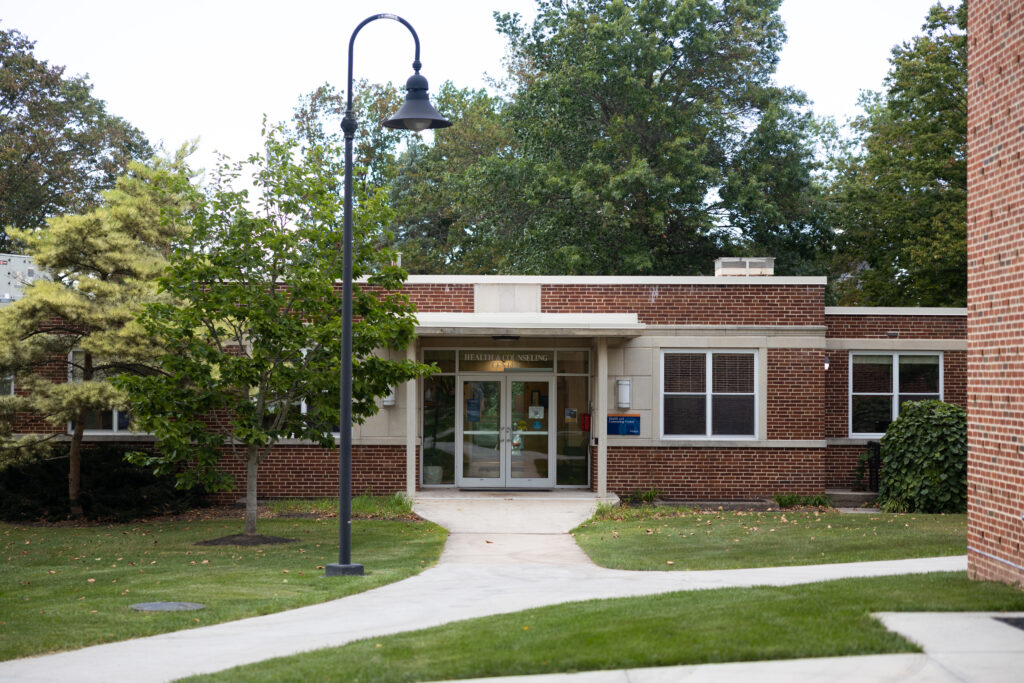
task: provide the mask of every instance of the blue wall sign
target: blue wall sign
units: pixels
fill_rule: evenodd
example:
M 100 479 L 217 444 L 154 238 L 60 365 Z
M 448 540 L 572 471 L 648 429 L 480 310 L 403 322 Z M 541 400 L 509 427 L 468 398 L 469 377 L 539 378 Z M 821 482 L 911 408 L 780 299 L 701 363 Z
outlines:
M 640 415 L 614 414 L 607 415 L 607 432 L 609 436 L 616 435 L 640 435 Z

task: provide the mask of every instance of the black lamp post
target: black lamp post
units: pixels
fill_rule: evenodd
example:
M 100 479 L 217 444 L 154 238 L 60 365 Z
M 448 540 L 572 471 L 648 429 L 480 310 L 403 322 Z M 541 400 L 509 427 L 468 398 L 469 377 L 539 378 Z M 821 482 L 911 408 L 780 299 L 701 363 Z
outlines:
M 368 17 L 357 26 L 351 36 L 348 49 L 348 75 L 346 91 L 347 104 L 342 126 L 345 137 L 343 265 L 343 319 L 341 369 L 339 484 L 339 561 L 325 566 L 325 576 L 363 575 L 363 565 L 351 563 L 351 505 L 352 435 L 352 290 L 353 269 L 352 258 L 352 147 L 357 124 L 353 108 L 353 47 L 356 36 L 365 25 L 378 19 L 393 19 L 403 24 L 411 33 L 415 42 L 414 73 L 408 80 L 406 101 L 395 116 L 382 124 L 390 128 L 419 131 L 450 126 L 450 122 L 445 119 L 431 106 L 427 94 L 427 80 L 418 73 L 421 67 L 419 38 L 413 27 L 398 15 L 383 13 Z

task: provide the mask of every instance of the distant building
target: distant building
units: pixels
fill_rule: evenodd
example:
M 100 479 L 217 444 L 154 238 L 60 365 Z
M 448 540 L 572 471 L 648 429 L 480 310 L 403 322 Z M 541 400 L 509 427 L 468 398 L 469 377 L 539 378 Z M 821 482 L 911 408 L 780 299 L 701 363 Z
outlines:
M 40 275 L 39 270 L 29 256 L 6 254 L 0 254 L 0 306 L 9 304 L 23 296 L 23 290 L 25 286 L 35 281 Z

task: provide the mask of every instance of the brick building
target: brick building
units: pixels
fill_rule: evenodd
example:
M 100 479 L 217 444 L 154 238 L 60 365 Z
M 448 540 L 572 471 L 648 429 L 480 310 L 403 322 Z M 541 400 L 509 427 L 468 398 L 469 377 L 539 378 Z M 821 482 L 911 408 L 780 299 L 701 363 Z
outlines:
M 353 429 L 353 487 L 356 492 L 386 493 L 432 487 L 507 489 L 573 487 L 620 494 L 654 488 L 676 500 L 751 500 L 782 493 L 819 494 L 830 488 L 850 488 L 855 482 L 857 459 L 868 440 L 879 438 L 903 401 L 930 398 L 966 404 L 966 312 L 962 309 L 826 308 L 824 277 L 777 277 L 749 259 L 720 263 L 713 277 L 411 276 L 404 290 L 418 308 L 417 338 L 406 355 L 438 366 L 442 372 L 397 389 L 374 418 Z M 333 495 L 337 490 L 337 451 L 296 441 L 281 444 L 260 468 L 261 497 Z M 96 417 L 87 439 L 145 441 L 147 437 L 128 433 L 121 415 Z M 244 467 L 228 462 L 244 491 Z
M 969 329 L 968 424 L 968 544 L 969 574 L 974 578 L 1024 584 L 1024 380 L 1024 273 L 1021 269 L 1021 255 L 1024 250 L 1024 164 L 1021 159 L 1024 119 L 1021 104 L 1024 99 L 1024 5 L 1003 0 L 972 0 L 969 6 L 968 143 L 968 325 Z

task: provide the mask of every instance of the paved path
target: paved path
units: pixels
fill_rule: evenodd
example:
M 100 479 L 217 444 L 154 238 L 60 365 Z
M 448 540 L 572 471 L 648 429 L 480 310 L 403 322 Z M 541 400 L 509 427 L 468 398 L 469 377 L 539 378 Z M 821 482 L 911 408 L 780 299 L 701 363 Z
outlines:
M 357 639 L 435 626 L 453 621 L 572 601 L 731 586 L 790 585 L 833 579 L 938 571 L 962 571 L 967 567 L 965 557 L 958 557 L 794 567 L 688 572 L 633 572 L 604 569 L 593 565 L 565 532 L 588 517 L 597 502 L 591 495 L 551 494 L 510 499 L 506 494 L 468 498 L 450 494 L 417 500 L 416 512 L 449 528 L 452 532 L 439 564 L 410 579 L 342 599 L 271 615 L 32 658 L 0 662 L 0 681 L 165 681 L 329 646 L 338 646 Z M 628 680 L 678 680 L 674 678 L 636 678 L 630 672 Z M 626 680 L 621 678 L 585 680 Z

